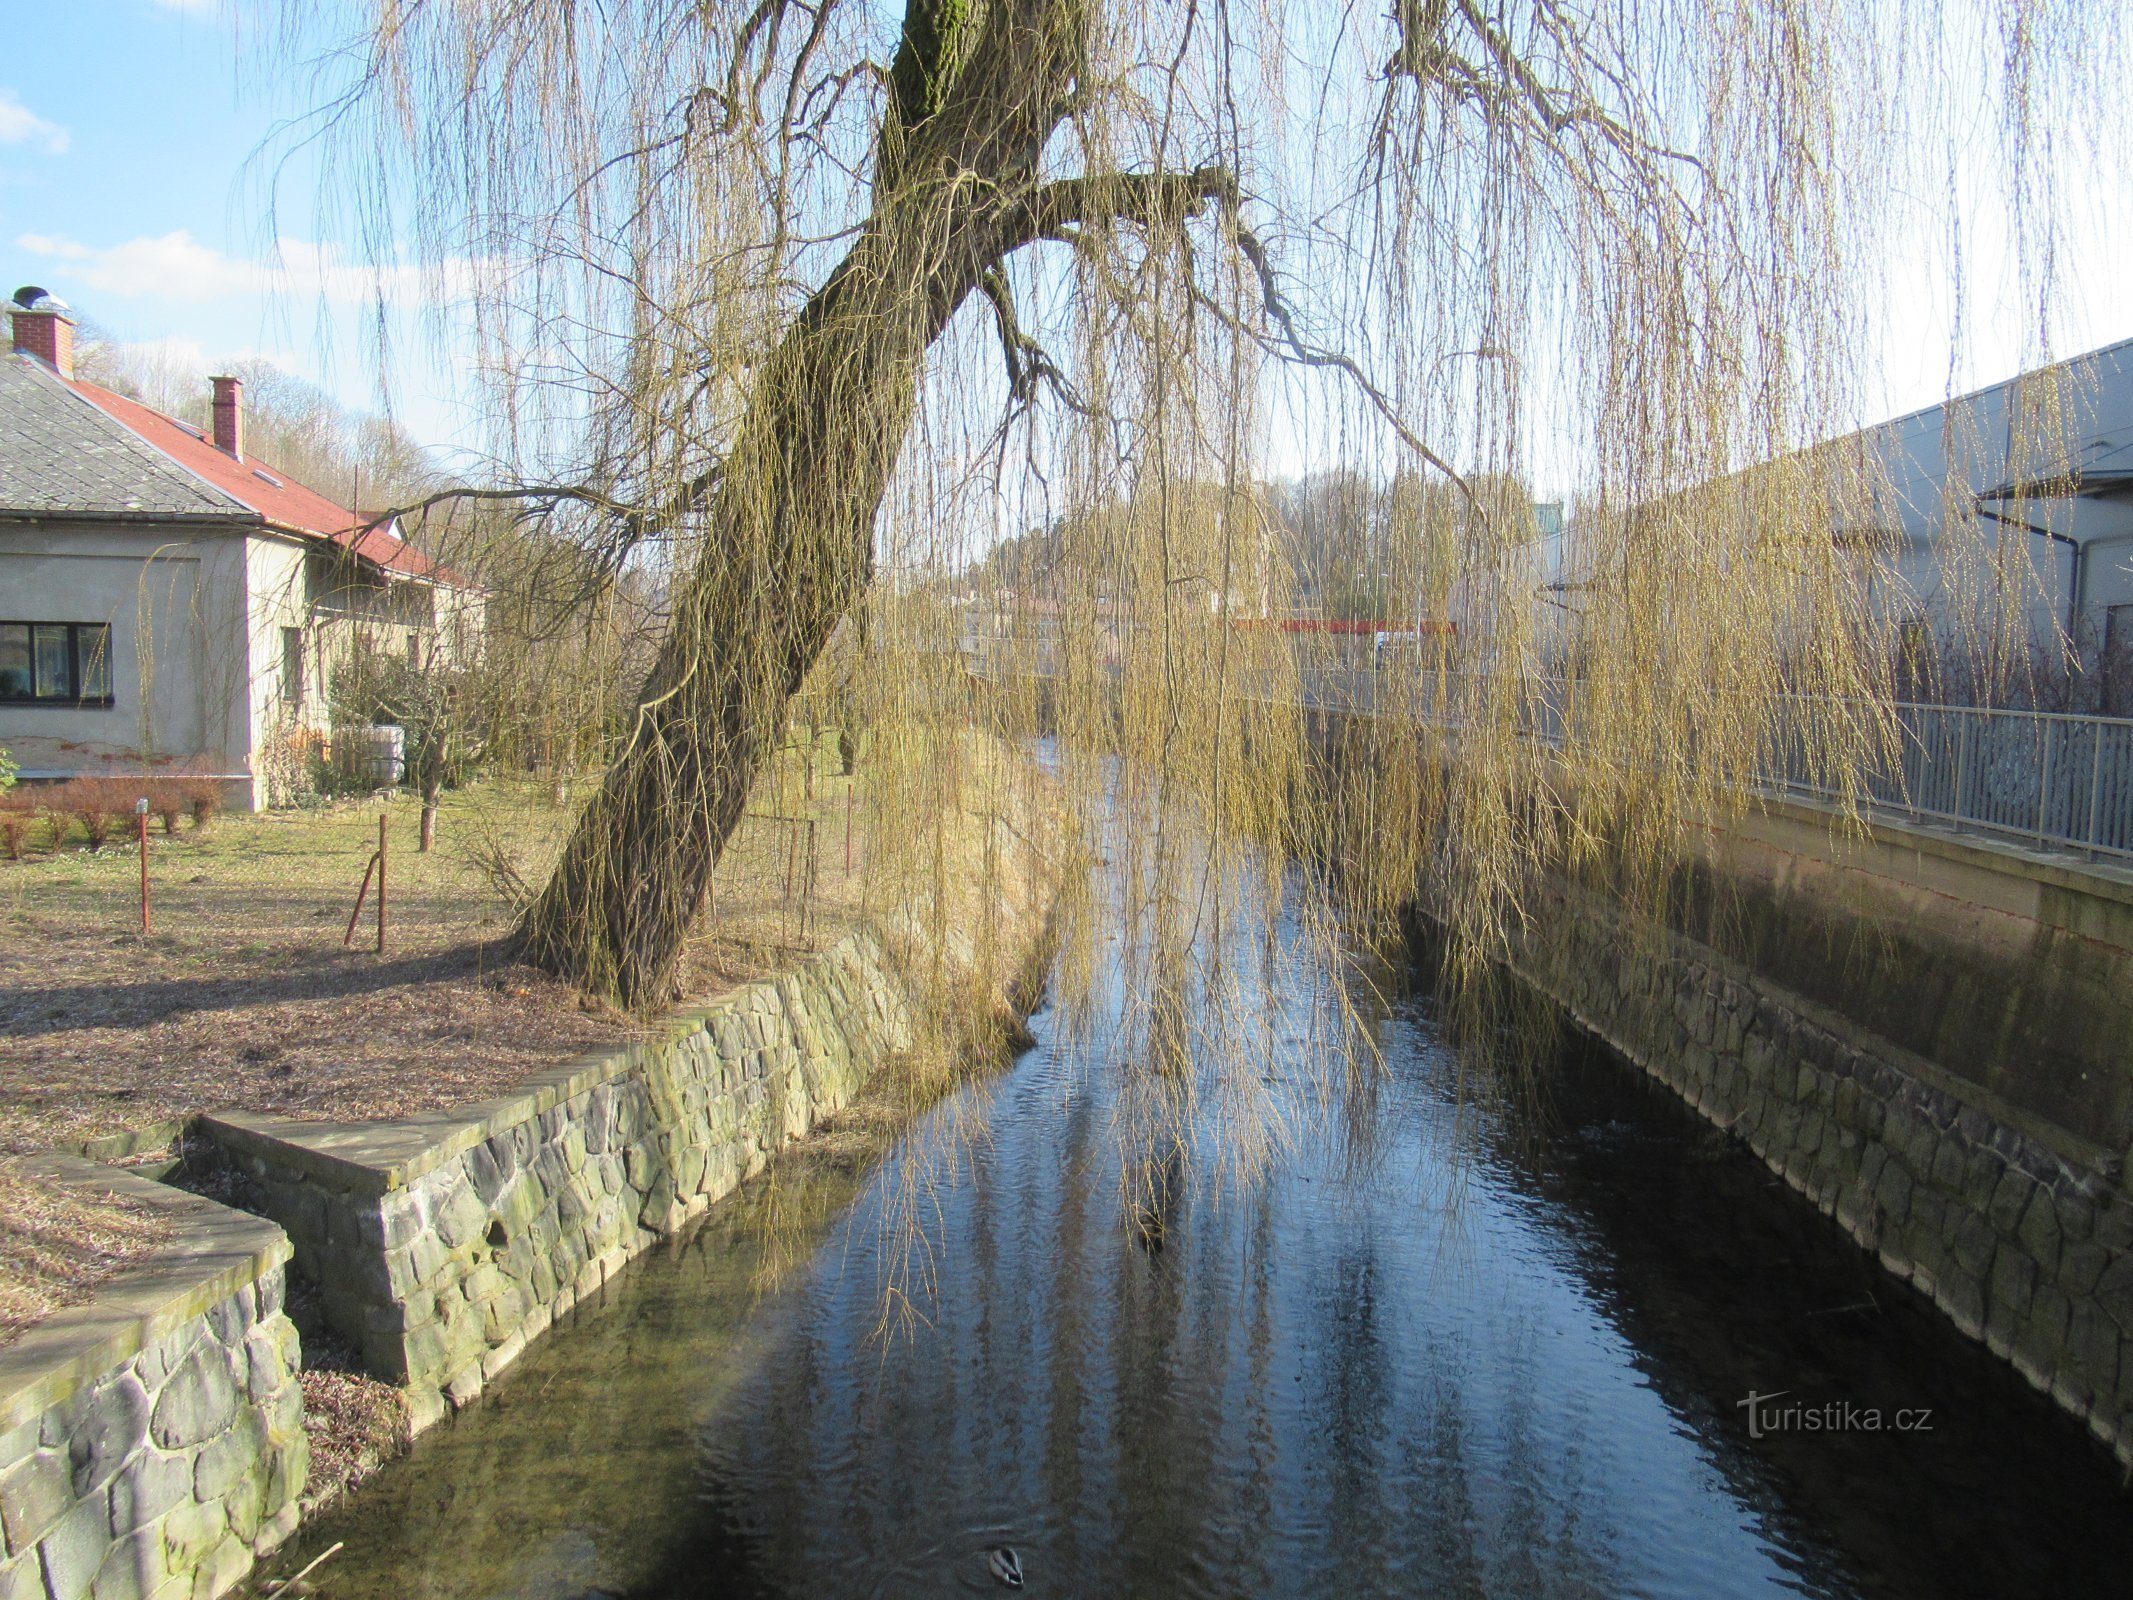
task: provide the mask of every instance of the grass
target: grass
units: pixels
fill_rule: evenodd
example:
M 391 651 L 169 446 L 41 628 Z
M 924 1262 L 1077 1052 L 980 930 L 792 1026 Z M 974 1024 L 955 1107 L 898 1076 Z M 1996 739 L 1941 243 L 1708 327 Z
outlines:
M 506 940 L 523 886 L 539 883 L 588 788 L 560 799 L 547 783 L 490 781 L 445 796 L 435 852 L 417 854 L 418 803 L 409 798 L 352 801 L 314 809 L 218 817 L 210 826 L 150 835 L 151 933 L 141 932 L 136 846 L 41 851 L 0 865 L 0 1154 L 66 1146 L 211 1110 L 240 1109 L 315 1118 L 384 1119 L 493 1097 L 538 1067 L 628 1035 L 632 1020 L 511 959 Z M 811 798 L 796 755 L 769 774 L 720 868 L 707 925 L 691 949 L 684 979 L 691 994 L 712 994 L 836 937 L 856 904 L 859 872 L 843 873 L 847 781 L 819 764 Z M 372 901 L 348 949 L 342 939 L 383 816 L 388 834 L 387 945 L 378 955 Z M 805 818 L 815 820 L 817 893 L 806 905 Z

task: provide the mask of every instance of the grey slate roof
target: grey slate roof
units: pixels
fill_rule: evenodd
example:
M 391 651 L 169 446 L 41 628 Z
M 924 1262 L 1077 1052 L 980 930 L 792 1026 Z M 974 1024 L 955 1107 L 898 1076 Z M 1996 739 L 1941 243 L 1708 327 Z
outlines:
M 170 517 L 227 519 L 256 524 L 258 513 L 176 463 L 69 388 L 32 356 L 0 355 L 0 516 Z

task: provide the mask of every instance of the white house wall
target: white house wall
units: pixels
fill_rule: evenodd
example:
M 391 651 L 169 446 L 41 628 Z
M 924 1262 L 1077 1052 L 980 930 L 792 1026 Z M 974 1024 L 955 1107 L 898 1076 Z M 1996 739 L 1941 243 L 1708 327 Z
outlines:
M 244 689 L 247 668 L 240 579 L 243 538 L 221 532 L 43 524 L 34 529 L 0 526 L 0 620 L 107 623 L 111 629 L 112 707 L 0 705 L 0 742 L 26 772 L 66 775 L 137 766 L 144 761 L 223 774 L 246 773 L 249 748 Z
M 267 534 L 246 538 L 245 591 L 249 610 L 250 690 L 246 710 L 251 734 L 256 801 L 260 806 L 281 797 L 282 775 L 275 766 L 302 762 L 301 731 L 324 727 L 326 688 L 310 612 L 305 545 Z M 290 701 L 284 679 L 283 629 L 301 629 L 305 662 L 301 700 Z

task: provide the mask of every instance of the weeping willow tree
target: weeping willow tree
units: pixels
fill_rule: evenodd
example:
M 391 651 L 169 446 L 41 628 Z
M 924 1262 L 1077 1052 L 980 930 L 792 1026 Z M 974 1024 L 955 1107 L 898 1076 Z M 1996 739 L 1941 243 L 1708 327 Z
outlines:
M 1284 914 L 1284 863 L 1339 861 L 1344 915 L 1384 916 L 1421 891 L 1469 965 L 1501 956 L 1546 873 L 1600 866 L 1628 888 L 1662 878 L 1691 827 L 1740 804 L 1782 737 L 1827 788 L 1852 799 L 1893 738 L 1886 599 L 1844 531 L 1887 519 L 1882 473 L 1823 441 L 1857 422 L 1898 226 L 1956 229 L 1955 207 L 1900 212 L 1890 197 L 1984 186 L 2007 197 L 2018 294 L 2042 340 L 2059 238 L 2057 175 L 2106 148 L 2118 25 L 2083 0 L 1400 0 L 1375 8 L 1074 0 L 908 0 L 350 0 L 337 10 L 291 6 L 288 49 L 319 53 L 338 167 L 381 260 L 414 245 L 470 308 L 499 469 L 489 489 L 606 572 L 657 572 L 670 614 L 625 738 L 522 926 L 534 960 L 638 1007 L 664 1002 L 717 861 L 804 685 L 833 681 L 844 715 L 874 728 L 1056 730 L 1062 802 L 1113 862 L 1069 922 L 1128 927 L 1147 1060 L 1172 1063 L 1206 1044 L 1212 1014 L 1253 1010 L 1250 929 Z M 1379 490 L 1362 609 L 1382 608 L 1363 754 L 1329 785 L 1310 760 L 1320 702 L 1362 664 L 1313 629 L 1278 477 L 1338 468 Z M 1539 472 L 1575 494 L 1570 535 L 1541 539 L 1528 488 Z M 1949 554 L 2011 593 L 1999 549 L 1961 553 L 1951 512 Z

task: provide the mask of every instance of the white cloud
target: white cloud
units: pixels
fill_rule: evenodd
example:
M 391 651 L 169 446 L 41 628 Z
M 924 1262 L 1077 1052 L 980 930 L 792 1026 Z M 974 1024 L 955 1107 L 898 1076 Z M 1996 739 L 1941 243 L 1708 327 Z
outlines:
M 0 89 L 0 145 L 29 144 L 39 146 L 50 155 L 65 154 L 69 146 L 69 136 L 64 129 L 38 116 L 26 107 L 8 90 Z
M 90 246 L 58 235 L 27 234 L 17 237 L 17 247 L 66 267 L 83 286 L 111 296 L 193 302 L 276 296 L 291 300 L 322 299 L 335 305 L 420 305 L 441 296 L 448 301 L 464 296 L 472 279 L 464 263 L 449 263 L 436 276 L 416 265 L 398 264 L 377 268 L 349 260 L 337 245 L 296 239 L 278 240 L 271 260 L 262 261 L 233 256 L 199 242 L 184 228 L 159 236 L 140 237 L 107 247 Z
M 181 229 L 160 237 L 142 237 L 108 248 L 93 248 L 59 236 L 28 234 L 16 239 L 19 248 L 68 267 L 81 282 L 101 292 L 126 297 L 154 296 L 161 298 L 198 301 L 257 292 L 263 277 L 255 264 L 238 260 L 202 245 Z

